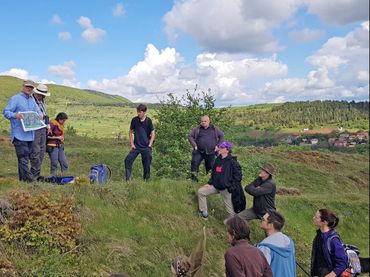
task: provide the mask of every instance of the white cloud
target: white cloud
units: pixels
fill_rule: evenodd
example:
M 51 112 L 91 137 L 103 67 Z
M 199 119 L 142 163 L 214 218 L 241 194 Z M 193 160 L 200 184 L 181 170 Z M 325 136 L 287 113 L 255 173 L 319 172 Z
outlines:
M 290 78 L 275 80 L 271 82 L 267 82 L 261 92 L 268 98 L 284 96 L 292 101 L 303 100 L 326 99 L 332 99 L 363 100 L 368 99 L 369 87 L 368 81 L 369 79 L 369 39 L 368 22 L 365 22 L 359 27 L 342 37 L 335 37 L 331 38 L 315 53 L 306 60 L 317 68 L 309 72 L 305 78 Z
M 113 16 L 118 17 L 124 15 L 126 11 L 125 10 L 124 5 L 121 3 L 117 3 L 117 4 L 114 9 L 113 12 Z
M 88 17 L 82 16 L 81 16 L 77 21 L 81 27 L 85 29 L 89 28 L 93 28 L 93 26 L 90 19 Z
M 335 82 L 329 78 L 328 74 L 328 70 L 325 68 L 319 68 L 318 70 L 314 70 L 309 72 L 307 76 L 307 83 L 306 88 L 311 89 L 324 89 L 332 87 L 335 85 Z
M 337 80 L 338 84 L 347 87 L 351 85 L 359 85 L 358 71 L 368 71 L 369 65 L 368 61 L 369 59 L 369 31 L 367 30 L 368 22 L 363 24 L 343 37 L 332 37 L 314 54 L 306 59 L 308 62 L 320 68 L 325 68 L 329 69 L 328 74 L 332 80 Z
M 328 23 L 339 25 L 342 25 L 352 23 L 358 21 L 369 20 L 369 0 L 311 0 L 307 1 L 308 7 L 309 12 L 316 14 L 323 20 Z
M 141 101 L 151 101 L 158 102 L 162 97 L 171 92 L 180 95 L 185 94 L 187 89 L 192 89 L 197 85 L 204 90 L 211 88 L 219 102 L 224 104 L 233 103 L 239 104 L 251 101 L 254 96 L 246 93 L 250 84 L 260 82 L 267 79 L 281 77 L 287 74 L 287 66 L 279 61 L 274 54 L 271 58 L 259 59 L 253 59 L 242 57 L 235 55 L 208 53 L 199 54 L 196 59 L 196 63 L 194 68 L 182 63 L 183 59 L 179 53 L 173 48 L 166 48 L 162 50 L 158 50 L 154 45 L 148 44 L 145 52 L 144 59 L 132 67 L 128 74 L 113 79 L 93 80 L 88 80 L 88 87 L 92 89 L 119 94 L 128 98 L 136 102 Z
M 232 1 L 226 0 L 185 0 L 181 1 L 176 1 L 174 6 L 164 17 L 166 31 L 170 39 L 176 39 L 182 33 L 188 34 L 196 40 L 206 51 L 215 52 L 264 52 L 269 51 L 274 52 L 283 49 L 274 38 L 272 34 L 273 29 L 277 27 L 282 23 L 290 19 L 295 13 L 303 1 L 299 0 L 283 0 L 279 1 L 269 0 L 254 1 L 250 0 L 236 0 Z
M 95 28 L 89 18 L 84 16 L 81 16 L 77 21 L 81 27 L 85 29 L 82 33 L 81 35 L 85 41 L 86 40 L 89 43 L 95 43 L 99 41 L 105 36 L 106 32 L 105 30 L 99 28 Z
M 311 56 L 306 59 L 310 64 L 320 67 L 331 68 L 336 68 L 343 64 L 345 64 L 349 61 L 344 59 L 341 56 L 328 54 L 329 55 L 315 55 Z
M 28 71 L 24 69 L 18 68 L 12 68 L 7 71 L 1 72 L 0 71 L 0 75 L 12 76 L 15 77 L 23 79 L 31 79 L 31 76 L 30 76 Z
M 48 84 L 56 84 L 56 82 L 52 80 L 44 79 L 43 79 L 37 83 Z
M 362 70 L 358 72 L 357 76 L 358 80 L 366 82 L 369 82 L 369 71 L 365 70 Z
M 304 43 L 318 40 L 322 37 L 324 36 L 325 32 L 322 30 L 305 28 L 301 30 L 296 30 L 289 33 L 288 35 L 290 40 L 291 40 L 297 43 Z
M 71 81 L 75 80 L 75 72 L 74 70 L 76 65 L 75 64 L 73 61 L 67 61 L 62 65 L 51 65 L 48 67 L 48 71 L 49 73 L 54 75 L 65 80 L 67 80 Z
M 104 37 L 106 33 L 107 32 L 102 29 L 96 28 L 87 28 L 89 29 L 84 30 L 82 34 L 82 36 L 87 42 L 92 43 L 98 42 L 100 40 Z
M 58 38 L 63 41 L 66 41 L 71 39 L 72 37 L 70 33 L 68 32 L 59 32 L 58 34 Z
M 52 24 L 59 25 L 63 24 L 63 21 L 61 19 L 59 15 L 55 14 L 52 16 L 51 22 Z

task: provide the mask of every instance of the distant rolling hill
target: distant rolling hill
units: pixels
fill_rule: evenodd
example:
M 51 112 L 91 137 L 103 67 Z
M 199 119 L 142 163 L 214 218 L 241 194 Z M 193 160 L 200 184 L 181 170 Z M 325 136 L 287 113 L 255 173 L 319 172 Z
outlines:
M 102 92 L 82 89 L 75 88 L 59 85 L 47 84 L 49 90 L 52 95 L 47 99 L 48 103 L 52 105 L 56 104 L 61 103 L 65 104 L 66 102 L 70 103 L 79 104 L 118 104 L 131 103 L 131 101 L 121 96 L 114 95 L 110 95 Z M 5 76 L 0 76 L 0 106 L 3 107 L 11 96 L 15 94 L 21 90 L 23 80 L 15 77 Z

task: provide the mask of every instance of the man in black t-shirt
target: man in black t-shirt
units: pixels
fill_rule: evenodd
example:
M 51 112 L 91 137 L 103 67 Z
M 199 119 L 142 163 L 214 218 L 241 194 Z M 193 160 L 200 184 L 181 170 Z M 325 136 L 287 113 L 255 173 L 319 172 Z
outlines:
M 142 161 L 144 174 L 143 175 L 144 180 L 147 181 L 150 177 L 150 168 L 152 157 L 152 146 L 155 138 L 155 134 L 152 122 L 150 118 L 146 116 L 147 107 L 143 104 L 137 105 L 137 116 L 132 119 L 130 127 L 129 135 L 131 150 L 125 159 L 125 177 L 127 181 L 132 180 L 132 170 L 133 162 L 140 153 Z

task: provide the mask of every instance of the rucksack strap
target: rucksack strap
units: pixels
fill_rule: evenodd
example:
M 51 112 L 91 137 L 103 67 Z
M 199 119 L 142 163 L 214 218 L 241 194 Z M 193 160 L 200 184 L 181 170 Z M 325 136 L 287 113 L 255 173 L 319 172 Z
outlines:
M 327 248 L 328 250 L 330 255 L 332 255 L 331 247 L 331 243 L 334 238 L 338 238 L 340 241 L 342 245 L 342 241 L 339 235 L 338 234 L 334 234 L 334 235 L 329 237 L 327 241 Z
M 107 178 L 106 182 L 109 182 L 112 176 L 112 172 L 111 168 L 107 165 L 106 164 L 107 171 L 108 175 L 107 173 Z

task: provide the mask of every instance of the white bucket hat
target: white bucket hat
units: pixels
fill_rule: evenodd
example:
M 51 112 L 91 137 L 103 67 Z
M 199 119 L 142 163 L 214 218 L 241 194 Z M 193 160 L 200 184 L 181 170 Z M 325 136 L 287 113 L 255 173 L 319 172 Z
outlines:
M 36 88 L 34 88 L 33 92 L 37 94 L 38 94 L 46 96 L 50 96 L 50 92 L 49 94 L 47 86 L 43 84 L 39 84 Z

